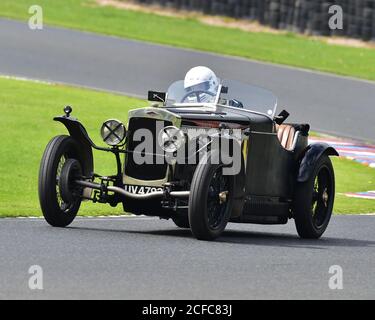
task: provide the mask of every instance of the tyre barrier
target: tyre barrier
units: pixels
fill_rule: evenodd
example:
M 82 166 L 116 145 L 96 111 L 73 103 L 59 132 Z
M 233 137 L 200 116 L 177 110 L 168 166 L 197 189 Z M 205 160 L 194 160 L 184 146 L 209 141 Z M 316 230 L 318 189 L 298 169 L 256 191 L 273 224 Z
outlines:
M 156 4 L 164 7 L 201 12 L 205 14 L 218 15 L 251 20 L 278 29 L 285 30 L 313 35 L 338 36 L 347 36 L 349 37 L 375 41 L 375 0 L 264 0 L 132 0 L 141 4 Z M 343 11 L 343 29 L 330 29 L 328 23 L 329 19 L 333 16 L 328 12 L 331 5 L 340 5 Z

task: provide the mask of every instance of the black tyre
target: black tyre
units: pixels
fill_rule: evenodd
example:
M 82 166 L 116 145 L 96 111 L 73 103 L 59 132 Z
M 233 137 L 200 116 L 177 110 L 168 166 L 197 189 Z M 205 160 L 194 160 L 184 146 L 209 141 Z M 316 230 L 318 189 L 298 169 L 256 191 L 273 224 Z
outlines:
M 326 155 L 323 155 L 317 162 L 312 176 L 305 182 L 297 184 L 296 189 L 294 203 L 294 215 L 297 232 L 301 238 L 315 239 L 320 238 L 325 231 L 329 223 L 332 213 L 335 194 L 335 183 L 334 172 L 330 158 Z
M 191 230 L 194 236 L 200 240 L 212 240 L 220 236 L 224 230 L 230 218 L 233 200 L 234 180 L 234 176 L 223 175 L 223 164 L 212 164 L 210 160 L 212 153 L 207 155 L 208 159 L 203 163 L 199 163 L 196 169 L 193 177 L 190 191 L 188 217 Z
M 182 228 L 190 228 L 189 220 L 188 219 L 188 215 L 186 214 L 187 215 L 183 214 L 185 215 L 180 215 L 172 218 L 173 221 L 177 227 Z
M 51 225 L 55 227 L 64 227 L 70 224 L 75 218 L 81 203 L 81 196 L 75 197 L 70 202 L 66 202 L 62 199 L 59 181 L 61 173 L 65 163 L 69 159 L 74 159 L 80 162 L 80 166 L 81 166 L 79 146 L 71 136 L 61 135 L 53 138 L 48 144 L 45 150 L 41 161 L 39 175 L 39 199 L 41 208 L 46 221 Z

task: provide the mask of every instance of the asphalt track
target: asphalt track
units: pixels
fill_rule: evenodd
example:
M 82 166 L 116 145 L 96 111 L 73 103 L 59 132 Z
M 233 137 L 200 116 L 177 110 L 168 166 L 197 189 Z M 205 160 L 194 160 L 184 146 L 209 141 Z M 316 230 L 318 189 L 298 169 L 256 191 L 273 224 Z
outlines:
M 204 242 L 193 239 L 189 230 L 178 229 L 171 221 L 161 221 L 156 218 L 77 218 L 70 227 L 63 229 L 49 227 L 43 219 L 2 219 L 0 225 L 0 299 L 223 299 L 375 299 L 375 250 L 374 216 L 334 216 L 324 238 L 317 240 L 302 240 L 297 237 L 293 221 L 284 226 L 264 226 L 229 224 L 224 235 L 215 242 Z M 43 290 L 29 290 L 28 283 L 30 275 L 28 271 L 31 265 L 39 265 L 43 270 Z M 331 275 L 328 271 L 333 264 L 342 267 L 343 289 L 331 290 L 328 285 Z
M 220 77 L 237 80 L 268 88 L 279 97 L 279 108 L 286 108 L 292 115 L 289 121 L 311 123 L 312 129 L 375 142 L 374 122 L 375 118 L 375 83 L 302 70 L 275 65 L 256 62 L 248 60 L 157 45 L 53 27 L 46 27 L 40 31 L 33 31 L 29 29 L 26 22 L 17 22 L 0 18 L 0 74 L 15 75 L 38 79 L 62 82 L 139 96 L 145 96 L 148 89 L 165 90 L 171 82 L 182 78 L 191 66 L 204 65 L 211 67 Z M 56 113 L 60 110 L 61 106 L 56 106 Z
M 375 298 L 374 260 L 375 256 L 375 216 L 334 216 L 324 238 L 317 241 L 299 240 L 292 222 L 285 226 L 228 225 L 228 231 L 216 242 L 203 242 L 193 239 L 188 230 L 177 229 L 172 222 L 146 218 L 113 218 L 96 219 L 78 218 L 68 229 L 50 228 L 43 219 L 2 219 L 0 225 L 0 299 L 51 299 L 55 298 L 72 299 L 104 298 L 125 299 L 292 299 L 342 299 Z M 144 97 L 147 89 L 163 90 L 170 82 L 183 77 L 186 70 L 193 65 L 206 65 L 212 68 L 222 77 L 240 80 L 269 88 L 280 97 L 280 104 L 292 112 L 291 121 L 311 122 L 313 129 L 375 141 L 374 120 L 375 87 L 373 83 L 206 53 L 155 45 L 57 28 L 46 27 L 43 31 L 30 31 L 25 23 L 0 19 L 0 73 L 4 74 L 73 84 Z M 31 265 L 41 265 L 44 273 L 44 290 L 30 290 L 28 286 L 28 270 Z M 328 287 L 329 267 L 337 264 L 343 268 L 343 290 L 332 290 Z M 62 106 L 55 106 L 58 113 Z

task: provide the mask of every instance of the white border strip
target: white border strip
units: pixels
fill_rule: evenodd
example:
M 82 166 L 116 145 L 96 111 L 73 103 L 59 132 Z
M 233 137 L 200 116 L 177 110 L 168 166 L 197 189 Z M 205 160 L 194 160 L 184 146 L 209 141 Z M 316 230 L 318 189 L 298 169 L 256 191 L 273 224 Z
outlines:
M 93 86 L 89 86 L 77 83 L 49 80 L 51 79 L 30 78 L 20 75 L 11 75 L 0 72 L 0 78 L 11 80 L 30 82 L 48 85 L 54 86 L 55 85 L 60 85 L 72 88 L 79 89 L 85 89 L 98 92 L 112 94 L 137 99 L 146 100 L 148 97 L 137 94 L 114 90 L 101 88 Z
M 77 216 L 74 221 L 80 221 L 85 220 L 92 221 L 99 220 L 97 221 L 114 220 L 128 219 L 131 220 L 159 220 L 157 216 L 131 215 L 110 215 L 106 216 L 101 215 L 99 216 Z M 3 220 L 33 220 L 35 221 L 44 220 L 44 216 L 31 216 L 27 217 L 0 217 L 0 221 Z M 356 216 L 375 216 L 375 213 L 360 213 L 356 214 L 352 213 L 347 214 L 345 213 L 341 213 L 339 214 L 333 214 L 333 217 Z
M 127 215 L 109 215 L 87 216 L 77 216 L 75 221 L 80 220 L 113 220 L 120 219 L 141 220 L 152 220 L 157 218 L 159 217 L 154 217 L 142 215 L 137 215 L 129 214 Z M 3 220 L 44 220 L 44 218 L 41 214 L 41 216 L 30 216 L 0 217 L 0 221 Z

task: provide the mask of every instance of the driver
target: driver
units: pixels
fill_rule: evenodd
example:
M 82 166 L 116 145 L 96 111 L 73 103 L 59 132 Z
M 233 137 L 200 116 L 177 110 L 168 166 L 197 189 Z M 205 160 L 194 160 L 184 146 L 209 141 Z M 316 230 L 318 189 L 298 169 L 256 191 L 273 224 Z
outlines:
M 215 99 L 219 85 L 219 80 L 211 69 L 203 66 L 198 66 L 189 70 L 186 75 L 184 81 L 184 87 L 187 94 L 182 102 L 188 102 L 193 103 L 197 102 L 210 103 L 215 101 Z

